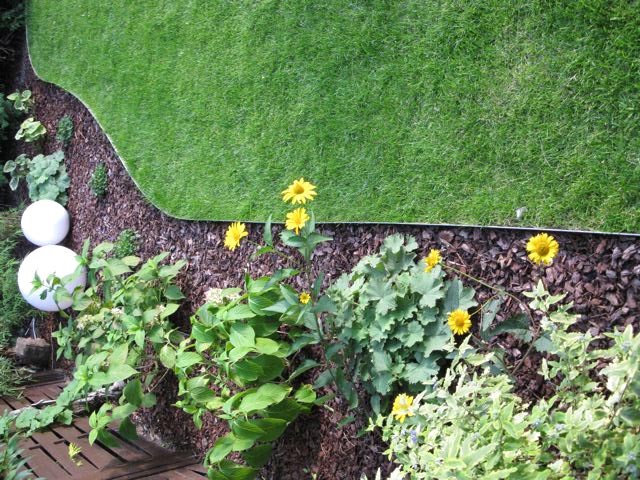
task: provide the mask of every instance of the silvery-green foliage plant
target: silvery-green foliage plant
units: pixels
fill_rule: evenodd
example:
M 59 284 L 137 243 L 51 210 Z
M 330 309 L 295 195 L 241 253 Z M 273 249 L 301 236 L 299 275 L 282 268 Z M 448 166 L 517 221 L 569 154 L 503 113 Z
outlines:
M 397 472 L 410 479 L 566 479 L 611 480 L 640 478 L 638 467 L 640 455 L 640 335 L 634 334 L 631 326 L 605 335 L 610 339 L 610 348 L 599 350 L 590 349 L 594 336 L 574 330 L 577 316 L 569 313 L 570 305 L 554 307 L 560 298 L 551 296 L 540 284 L 529 295 L 532 299 L 531 306 L 543 315 L 542 326 L 552 343 L 549 359 L 542 363 L 540 373 L 548 381 L 556 385 L 555 395 L 529 405 L 515 393 L 512 379 L 507 374 L 491 375 L 492 354 L 475 352 L 465 339 L 445 375 L 430 389 L 417 396 L 412 405 L 412 414 L 402 424 L 391 416 L 378 418 L 375 423 L 382 431 L 384 440 L 389 444 L 388 454 L 398 465 Z
M 363 258 L 350 274 L 345 274 L 329 289 L 328 294 L 336 305 L 336 313 L 330 319 L 335 343 L 328 351 L 329 360 L 339 365 L 334 374 L 339 387 L 344 392 L 347 381 L 360 382 L 371 396 L 374 412 L 399 390 L 417 393 L 438 374 L 445 352 L 444 347 L 451 341 L 452 333 L 447 323 L 448 314 L 457 309 L 467 310 L 476 305 L 473 289 L 464 287 L 459 279 L 447 280 L 439 265 L 425 273 L 424 263 L 416 260 L 418 245 L 414 237 L 395 234 L 385 240 L 378 254 Z M 356 403 L 352 389 L 346 393 L 353 407 Z

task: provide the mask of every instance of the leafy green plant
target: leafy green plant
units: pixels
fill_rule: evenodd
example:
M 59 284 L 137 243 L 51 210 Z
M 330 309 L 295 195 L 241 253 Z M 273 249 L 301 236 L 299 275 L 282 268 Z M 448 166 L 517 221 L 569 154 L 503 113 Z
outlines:
M 130 229 L 126 229 L 121 231 L 114 245 L 113 253 L 116 257 L 121 258 L 133 255 L 135 254 L 138 248 L 138 234 L 134 230 Z
M 464 287 L 459 279 L 445 280 L 443 271 L 438 264 L 428 272 L 424 271 L 424 265 L 415 262 L 417 245 L 414 238 L 396 234 L 386 239 L 378 254 L 363 258 L 350 274 L 344 274 L 327 292 L 336 305 L 336 314 L 330 317 L 330 328 L 335 342 L 328 351 L 329 360 L 335 362 L 337 367 L 320 378 L 320 384 L 335 378 L 340 389 L 347 397 L 354 408 L 359 399 L 348 381 L 360 381 L 370 395 L 373 410 L 378 412 L 396 391 L 419 392 L 440 371 L 442 358 L 448 353 L 445 349 L 453 335 L 447 323 L 449 313 L 459 309 L 465 311 L 476 305 L 473 289 Z
M 270 221 L 265 225 L 262 244 L 251 258 L 272 253 L 286 259 L 292 268 L 282 268 L 271 275 L 253 279 L 246 275 L 243 289 L 216 290 L 209 293 L 209 300 L 191 320 L 192 330 L 190 336 L 178 345 L 165 345 L 159 358 L 167 368 L 172 368 L 179 381 L 179 401 L 175 404 L 191 415 L 196 425 L 201 427 L 201 417 L 207 410 L 228 422 L 230 433 L 218 439 L 206 456 L 210 479 L 254 478 L 272 454 L 271 443 L 279 438 L 292 421 L 315 405 L 322 404 L 327 398 L 318 398 L 313 386 L 299 383 L 299 377 L 320 364 L 309 357 L 298 364 L 296 360 L 305 346 L 324 342 L 321 325 L 321 318 L 334 308 L 332 302 L 320 293 L 323 275 L 311 278 L 311 259 L 317 245 L 330 240 L 316 231 L 313 213 L 308 215 L 306 209 L 298 208 L 287 215 L 286 229 L 280 233 L 281 244 L 274 243 Z M 313 200 L 316 187 L 300 178 L 283 193 L 284 200 Z M 244 224 L 236 222 L 229 225 L 224 246 L 234 251 L 249 234 Z M 288 285 L 297 276 L 311 287 L 309 292 L 298 292 Z M 228 459 L 232 453 L 240 454 L 245 466 Z M 283 246 L 292 248 L 298 255 L 291 257 Z
M 70 184 L 70 179 L 66 171 L 64 163 L 64 153 L 59 150 L 54 153 L 46 156 L 42 154 L 38 155 L 31 160 L 29 164 L 29 172 L 26 178 L 29 189 L 29 196 L 32 201 L 44 199 L 54 200 L 63 205 L 67 203 L 68 197 L 66 192 Z
M 31 160 L 24 154 L 20 154 L 15 160 L 6 161 L 3 167 L 3 173 L 10 173 L 11 179 L 9 183 L 11 190 L 15 191 L 18 188 L 20 180 L 26 178 L 29 172 L 29 168 Z
M 16 111 L 21 112 L 27 112 L 31 109 L 33 105 L 33 101 L 32 92 L 29 90 L 24 90 L 23 92 L 17 91 L 7 96 L 7 100 L 13 102 L 13 107 Z
M 9 160 L 4 164 L 3 171 L 11 175 L 10 188 L 16 191 L 22 178 L 26 179 L 28 186 L 30 199 L 34 201 L 45 199 L 53 200 L 65 205 L 68 199 L 66 191 L 71 183 L 64 164 L 64 153 L 59 150 L 49 155 L 38 154 L 31 160 L 24 154 L 19 155 L 15 160 Z
M 470 345 L 468 336 L 459 348 L 445 376 L 415 399 L 406 413 L 406 421 L 398 422 L 393 415 L 378 418 L 375 424 L 382 429 L 383 437 L 389 444 L 388 452 L 400 466 L 399 472 L 412 478 L 438 479 L 445 478 L 594 479 L 639 478 L 637 458 L 640 454 L 640 336 L 634 335 L 631 327 L 604 335 L 612 340 L 612 346 L 604 350 L 591 349 L 594 338 L 591 334 L 572 331 L 578 316 L 567 313 L 571 305 L 555 306 L 560 300 L 538 286 L 528 296 L 532 299 L 530 306 L 542 315 L 541 328 L 549 339 L 550 360 L 543 360 L 540 373 L 547 381 L 555 383 L 555 394 L 532 405 L 525 404 L 513 391 L 514 380 L 506 374 L 491 375 L 495 354 L 476 352 Z M 455 348 L 452 343 L 448 348 L 453 352 Z
M 56 134 L 56 140 L 61 143 L 66 147 L 70 142 L 73 136 L 74 130 L 74 125 L 72 120 L 69 115 L 64 115 L 59 121 L 57 125 Z
M 318 342 L 318 336 L 312 333 L 318 307 L 301 303 L 297 292 L 282 282 L 298 274 L 296 270 L 279 270 L 272 276 L 255 279 L 245 278 L 245 290 L 235 289 L 223 291 L 220 296 L 232 296 L 234 300 L 221 304 L 209 303 L 204 305 L 192 319 L 192 335 L 176 348 L 169 346 L 161 353 L 161 359 L 167 367 L 173 368 L 179 380 L 179 400 L 176 405 L 192 415 L 196 424 L 200 427 L 202 414 L 210 410 L 229 423 L 230 433 L 218 439 L 207 455 L 207 463 L 218 468 L 210 474 L 210 478 L 225 478 L 229 475 L 255 475 L 270 457 L 272 449 L 270 443 L 279 437 L 290 423 L 302 413 L 307 413 L 312 405 L 321 403 L 311 385 L 296 385 L 296 378 L 319 363 L 308 358 L 294 370 L 294 360 L 304 346 Z M 232 452 L 240 452 L 248 467 L 240 466 L 224 459 Z
M 89 183 L 91 190 L 96 197 L 103 197 L 107 192 L 108 183 L 107 168 L 103 163 L 99 163 L 95 168 L 90 180 Z
M 89 244 L 85 241 L 80 264 L 88 268 L 88 288 L 83 291 L 80 287 L 71 296 L 62 286 L 64 279 L 34 280 L 34 286 L 38 288 L 43 284 L 49 285 L 57 301 L 72 298 L 72 309 L 78 312 L 76 319 L 69 315 L 66 325 L 53 334 L 59 345 L 57 354 L 76 361 L 74 381 L 66 388 L 55 407 L 38 412 L 26 411 L 16 419 L 16 426 L 28 432 L 41 428 L 53 421 L 66 420 L 71 401 L 101 388 L 107 388 L 118 382 L 125 383 L 117 403 L 105 402 L 98 411 L 91 413 L 89 422 L 92 428 L 89 437 L 91 443 L 99 439 L 104 445 L 117 446 L 117 441 L 106 428 L 114 421 L 119 421 L 119 433 L 126 438 L 135 438 L 135 429 L 129 417 L 137 408 L 153 406 L 156 400 L 150 385 L 157 376 L 159 365 L 154 356 L 147 356 L 147 350 L 157 354 L 168 339 L 177 334 L 168 319 L 180 306 L 173 301 L 185 298 L 172 281 L 186 263 L 182 261 L 172 265 L 160 265 L 168 253 L 156 256 L 140 266 L 140 259 L 136 257 L 115 258 L 108 256 L 115 246 L 109 242 L 97 246 L 89 257 Z
M 16 434 L 11 435 L 6 431 L 0 443 L 0 477 L 4 480 L 22 480 L 34 478 L 33 473 L 26 465 L 28 460 L 22 457 L 23 451 L 19 449 L 20 436 Z
M 33 116 L 23 121 L 18 131 L 15 136 L 15 140 L 22 140 L 28 143 L 34 142 L 39 140 L 43 138 L 47 131 L 45 127 L 38 121 L 34 120 Z

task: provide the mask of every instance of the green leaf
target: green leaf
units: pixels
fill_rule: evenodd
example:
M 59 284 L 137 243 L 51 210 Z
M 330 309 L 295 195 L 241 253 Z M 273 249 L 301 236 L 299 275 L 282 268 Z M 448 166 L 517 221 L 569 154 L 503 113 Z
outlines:
M 266 435 L 266 431 L 257 425 L 256 420 L 250 420 L 238 419 L 231 424 L 231 428 L 234 435 L 237 438 L 247 439 L 252 440 L 256 440 Z
M 530 342 L 532 339 L 532 333 L 530 327 L 529 318 L 523 314 L 519 314 L 505 320 L 497 325 L 489 331 L 489 338 L 494 337 L 503 333 L 508 333 L 526 342 Z
M 168 317 L 174 313 L 178 310 L 180 305 L 174 303 L 170 303 L 166 305 L 166 306 L 161 312 L 159 316 L 160 319 L 164 319 Z
M 384 396 L 385 395 L 390 392 L 392 383 L 392 377 L 391 373 L 387 372 L 381 372 L 373 374 L 375 375 L 372 380 L 372 383 L 377 392 Z
M 255 333 L 252 328 L 248 325 L 243 323 L 234 323 L 231 327 L 231 331 L 230 335 L 229 340 L 234 347 L 253 347 L 255 344 Z
M 114 349 L 112 353 L 109 356 L 109 364 L 112 366 L 121 365 L 126 363 L 129 351 L 128 348 L 129 348 L 128 344 L 124 343 Z
M 228 311 L 224 313 L 224 320 L 226 321 L 247 319 L 255 317 L 256 315 L 250 308 L 247 304 L 241 304 L 234 307 Z
M 257 338 L 255 342 L 255 348 L 258 353 L 270 355 L 275 353 L 279 350 L 280 346 L 279 342 L 266 338 Z
M 178 355 L 176 361 L 176 367 L 181 369 L 185 369 L 190 367 L 196 364 L 204 362 L 201 355 L 195 352 L 183 352 Z
M 113 276 L 119 276 L 124 274 L 132 271 L 122 260 L 116 258 L 112 258 L 107 261 L 107 267 Z
M 175 285 L 170 285 L 165 289 L 164 293 L 165 297 L 170 300 L 180 300 L 185 298 L 185 297 L 181 290 Z
M 305 403 L 313 403 L 316 399 L 316 394 L 312 386 L 307 384 L 308 385 L 303 385 L 300 389 L 296 391 L 294 397 L 298 402 Z
M 114 365 L 110 366 L 107 372 L 107 376 L 110 383 L 114 383 L 125 380 L 132 376 L 138 374 L 137 370 L 126 364 L 120 365 Z
M 135 379 L 127 383 L 124 389 L 123 393 L 127 402 L 128 402 L 138 407 L 142 404 L 144 394 L 142 389 L 142 385 L 139 379 Z
M 267 220 L 267 221 L 264 226 L 263 238 L 265 243 L 268 246 L 272 246 L 273 244 L 272 227 L 271 225 L 272 221 L 272 216 L 270 215 Z
M 629 407 L 625 407 L 620 410 L 620 417 L 628 424 L 635 427 L 640 425 L 640 410 L 635 408 Z
M 282 373 L 285 367 L 285 364 L 282 358 L 272 355 L 262 355 L 253 359 L 255 363 L 259 365 L 263 371 L 257 379 L 262 382 L 267 382 L 279 377 Z
M 280 384 L 269 384 L 271 383 L 260 386 L 256 392 L 246 395 L 242 400 L 239 406 L 239 411 L 243 413 L 248 413 L 264 409 L 283 400 L 291 390 L 291 388 Z
M 109 448 L 118 448 L 120 445 L 116 438 L 109 432 L 105 430 L 99 430 L 97 434 L 97 441 L 105 446 Z
M 376 307 L 376 313 L 383 315 L 396 307 L 396 293 L 393 289 L 390 282 L 388 282 L 381 278 L 375 278 L 368 283 L 363 296 L 366 301 L 370 301 L 377 302 Z
M 255 424 L 266 432 L 261 438 L 260 436 L 260 441 L 269 442 L 277 440 L 284 432 L 289 422 L 280 418 L 263 418 L 254 420 Z
M 173 347 L 168 345 L 164 345 L 161 349 L 159 353 L 159 358 L 164 367 L 168 369 L 173 369 L 176 363 L 176 353 Z
M 550 352 L 554 352 L 556 348 L 554 344 L 550 338 L 547 334 L 542 334 L 534 343 L 535 350 L 541 353 Z
M 435 307 L 438 300 L 444 297 L 443 282 L 431 272 L 420 272 L 412 277 L 410 281 L 410 287 L 413 292 L 421 295 L 419 305 L 422 307 Z
M 218 463 L 231 453 L 235 439 L 232 434 L 227 434 L 216 441 L 213 448 L 209 451 L 207 455 L 208 461 L 212 464 L 216 464 Z
M 256 468 L 262 468 L 268 461 L 272 453 L 272 445 L 267 444 L 255 446 L 249 450 L 242 452 L 241 456 L 249 466 Z
M 500 307 L 503 303 L 501 299 L 497 298 L 488 302 L 485 306 L 482 311 L 482 315 L 480 329 L 480 335 L 483 340 L 488 340 L 486 334 L 491 326 L 495 318 Z
M 429 358 L 427 358 L 420 363 L 410 363 L 406 365 L 405 370 L 404 377 L 408 382 L 413 384 L 422 383 L 432 380 L 439 372 L 439 368 L 437 364 Z
M 125 417 L 120 423 L 118 430 L 119 434 L 123 436 L 126 440 L 133 441 L 137 439 L 138 437 L 135 425 L 132 422 L 129 417 Z
M 312 359 L 307 359 L 289 376 L 288 382 L 290 382 L 294 379 L 298 377 L 309 370 L 318 366 L 321 364 Z

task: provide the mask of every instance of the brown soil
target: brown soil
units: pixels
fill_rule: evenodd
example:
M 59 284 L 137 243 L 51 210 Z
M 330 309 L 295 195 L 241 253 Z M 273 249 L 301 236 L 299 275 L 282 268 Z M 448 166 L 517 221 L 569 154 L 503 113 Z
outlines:
M 65 113 L 72 116 L 75 128 L 73 142 L 65 149 L 66 163 L 71 179 L 69 208 L 73 221 L 68 245 L 77 252 L 87 237 L 95 244 L 105 240 L 113 241 L 122 229 L 131 228 L 141 235 L 139 254 L 145 259 L 162 251 L 170 252 L 172 261 L 184 258 L 190 263 L 179 284 L 189 298 L 182 312 L 181 327 L 188 328 L 188 314 L 201 303 L 208 288 L 238 286 L 245 272 L 257 275 L 272 272 L 280 265 L 279 259 L 265 256 L 255 263 L 247 263 L 253 248 L 246 244 L 232 253 L 222 248 L 226 223 L 182 221 L 164 215 L 145 200 L 126 172 L 105 135 L 85 107 L 71 95 L 36 78 L 27 60 L 23 60 L 18 78 L 21 84 L 33 91 L 37 102 L 35 116 L 45 124 L 49 133 L 45 146 L 46 153 L 62 147 L 55 140 L 56 123 Z M 362 256 L 376 251 L 387 234 L 398 232 L 415 235 L 424 254 L 431 248 L 441 248 L 446 259 L 461 269 L 515 293 L 528 290 L 541 275 L 552 293 L 567 292 L 576 312 L 582 315 L 581 328 L 590 329 L 595 333 L 632 323 L 637 327 L 640 319 L 640 245 L 637 238 L 582 234 L 556 234 L 562 250 L 553 265 L 543 271 L 532 266 L 525 255 L 525 243 L 531 233 L 505 230 L 375 225 L 327 225 L 320 227 L 322 233 L 333 236 L 334 241 L 323 246 L 315 258 L 316 269 L 327 272 L 326 285 L 353 267 Z M 357 437 L 357 431 L 367 423 L 363 419 L 342 429 L 336 427 L 345 414 L 344 402 L 338 399 L 329 405 L 335 410 L 319 409 L 294 423 L 279 443 L 273 458 L 264 471 L 265 478 L 284 479 L 310 478 L 313 473 L 320 479 L 359 479 L 363 472 L 373 477 L 378 466 L 387 472 L 390 465 L 383 455 L 384 447 L 373 435 Z M 159 406 L 138 416 L 138 422 L 147 433 L 172 446 L 205 452 L 225 428 L 224 423 L 210 417 L 205 420 L 203 429 L 197 432 L 188 416 L 170 406 L 175 400 L 176 382 L 169 378 L 159 388 Z M 536 397 L 546 390 L 542 379 L 536 375 L 537 359 L 534 354 L 519 372 L 518 389 L 526 397 Z M 101 200 L 93 196 L 88 183 L 94 168 L 101 161 L 107 166 L 109 174 L 108 195 Z M 503 346 L 515 361 L 523 355 L 521 344 L 508 338 Z M 253 238 L 260 239 L 261 226 L 249 226 Z M 479 287 L 479 299 L 487 298 L 489 292 Z

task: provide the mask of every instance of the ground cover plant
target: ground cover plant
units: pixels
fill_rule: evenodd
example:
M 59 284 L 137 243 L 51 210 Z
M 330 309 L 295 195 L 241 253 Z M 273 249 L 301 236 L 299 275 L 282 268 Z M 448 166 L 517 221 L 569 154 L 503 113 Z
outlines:
M 79 95 L 91 107 L 117 147 L 134 179 L 152 202 L 175 216 L 198 219 L 265 219 L 270 211 L 262 200 L 272 184 L 293 170 L 303 171 L 322 183 L 327 194 L 317 202 L 316 212 L 326 220 L 383 220 L 443 222 L 511 223 L 516 208 L 526 207 L 523 223 L 638 231 L 638 116 L 637 63 L 626 60 L 639 57 L 637 2 L 491 2 L 480 5 L 464 1 L 387 3 L 334 0 L 321 5 L 237 2 L 233 6 L 182 0 L 165 9 L 152 2 L 44 1 L 32 2 L 29 17 L 30 52 L 39 75 Z M 117 31 L 110 27 L 114 16 L 126 23 Z M 146 115 L 138 113 L 144 98 Z
M 63 205 L 67 203 L 68 198 L 67 191 L 70 181 L 64 162 L 64 152 L 59 150 L 49 155 L 39 154 L 31 159 L 24 154 L 20 154 L 16 159 L 5 162 L 2 172 L 10 174 L 11 178 L 9 185 L 12 190 L 16 190 L 21 179 L 25 179 L 28 186 L 29 196 L 33 202 L 44 199 L 54 200 Z

